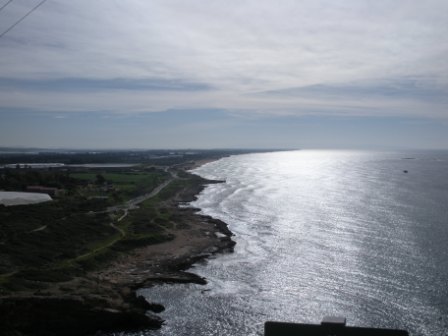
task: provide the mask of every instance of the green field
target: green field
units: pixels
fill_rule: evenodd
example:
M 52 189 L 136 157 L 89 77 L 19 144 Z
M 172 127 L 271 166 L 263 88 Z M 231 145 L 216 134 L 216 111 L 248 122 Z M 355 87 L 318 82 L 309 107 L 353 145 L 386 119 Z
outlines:
M 98 184 L 98 176 L 102 177 L 107 185 L 111 187 L 111 191 L 115 192 L 115 197 L 125 198 L 134 197 L 149 192 L 166 180 L 170 177 L 170 174 L 163 171 L 158 171 L 154 172 L 117 173 L 99 172 L 89 172 L 73 173 L 69 176 L 75 179 L 85 181 L 93 185 Z M 103 195 L 102 188 L 97 188 L 96 190 L 99 195 Z

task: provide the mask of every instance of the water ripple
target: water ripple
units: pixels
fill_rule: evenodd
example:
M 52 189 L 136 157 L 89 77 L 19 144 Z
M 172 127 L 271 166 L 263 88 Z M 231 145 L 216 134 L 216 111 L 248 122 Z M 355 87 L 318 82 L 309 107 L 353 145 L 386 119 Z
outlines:
M 225 179 L 227 183 L 208 186 L 193 205 L 207 214 L 228 222 L 237 242 L 234 254 L 222 255 L 195 266 L 193 270 L 210 280 L 205 287 L 190 285 L 162 286 L 141 291 L 151 300 L 161 302 L 168 308 L 162 315 L 167 321 L 166 327 L 158 331 L 148 331 L 146 335 L 261 335 L 263 323 L 267 319 L 316 323 L 325 315 L 344 315 L 352 325 L 406 328 L 414 335 L 448 335 L 448 253 L 446 248 L 448 241 L 448 153 L 385 153 L 334 151 L 298 151 L 234 156 L 204 165 L 195 171 L 198 175 L 213 179 Z M 415 157 L 415 160 L 402 160 L 403 157 Z

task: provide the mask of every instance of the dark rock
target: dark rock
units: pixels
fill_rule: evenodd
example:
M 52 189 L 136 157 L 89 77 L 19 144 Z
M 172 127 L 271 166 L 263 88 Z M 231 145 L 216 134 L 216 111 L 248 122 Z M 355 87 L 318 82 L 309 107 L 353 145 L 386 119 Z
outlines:
M 46 336 L 58 335 L 75 336 L 85 335 L 93 333 L 99 330 L 135 330 L 151 328 L 160 328 L 163 322 L 162 318 L 152 315 L 146 315 L 144 310 L 133 309 L 121 310 L 92 307 L 91 303 L 86 303 L 80 300 L 53 298 L 14 298 L 0 300 L 0 316 L 2 316 L 0 323 L 0 331 L 13 331 L 19 334 L 27 335 Z
M 157 303 L 148 303 L 148 310 L 149 310 L 155 313 L 160 313 L 164 311 L 165 309 L 166 308 L 162 305 Z
M 134 299 L 132 300 L 132 304 L 136 307 L 146 310 L 149 310 L 155 313 L 159 313 L 164 311 L 165 307 L 161 304 L 148 302 L 143 296 L 139 295 Z

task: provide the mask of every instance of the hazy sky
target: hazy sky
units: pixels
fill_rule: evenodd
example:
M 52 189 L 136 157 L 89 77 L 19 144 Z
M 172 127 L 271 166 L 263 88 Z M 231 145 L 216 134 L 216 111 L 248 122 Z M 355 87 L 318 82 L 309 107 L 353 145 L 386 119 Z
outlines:
M 49 0 L 0 40 L 0 146 L 127 148 L 214 148 L 218 147 L 353 148 L 399 147 L 430 148 L 448 148 L 448 0 L 327 0 L 208 0 L 113 0 L 77 1 Z M 0 33 L 4 31 L 41 0 L 15 0 L 0 11 Z

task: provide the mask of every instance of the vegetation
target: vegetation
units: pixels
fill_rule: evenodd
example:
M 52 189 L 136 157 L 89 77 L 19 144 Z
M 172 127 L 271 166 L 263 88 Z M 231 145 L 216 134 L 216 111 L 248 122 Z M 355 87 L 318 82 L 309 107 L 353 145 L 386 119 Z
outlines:
M 142 168 L 71 170 L 60 170 L 6 169 L 1 173 L 0 188 L 7 190 L 25 190 L 27 185 L 39 185 L 61 189 L 67 191 L 52 202 L 8 207 L 0 206 L 0 295 L 13 291 L 40 289 L 44 283 L 66 281 L 87 271 L 95 269 L 121 254 L 138 247 L 162 242 L 173 238 L 173 229 L 178 225 L 185 225 L 173 204 L 198 191 L 203 182 L 199 177 L 179 171 L 172 176 L 166 169 Z M 125 205 L 127 201 L 137 196 L 149 193 L 167 181 L 171 181 L 155 195 L 142 203 L 138 209 L 128 210 Z
M 31 163 L 50 163 L 76 164 L 103 163 L 113 163 L 146 164 L 156 166 L 170 166 L 184 164 L 189 161 L 196 161 L 204 159 L 217 158 L 233 154 L 238 154 L 252 152 L 247 150 L 178 150 L 174 151 L 160 150 L 122 151 L 82 151 L 82 150 L 66 152 L 45 150 L 31 149 L 25 153 L 23 148 L 19 150 L 11 148 L 0 148 L 4 152 L 0 157 L 0 164 Z
M 27 186 L 38 185 L 57 188 L 62 188 L 72 190 L 77 186 L 77 181 L 69 175 L 68 171 L 48 170 L 43 171 L 30 169 L 4 169 L 2 172 L 0 169 L 0 190 L 25 191 Z
M 82 191 L 85 196 L 102 196 L 109 194 L 115 198 L 122 200 L 140 195 L 149 192 L 169 178 L 170 174 L 164 171 L 157 170 L 155 171 L 133 172 L 124 171 L 111 173 L 105 172 L 81 172 L 69 174 L 71 178 L 82 181 L 88 185 L 90 184 L 90 189 L 85 187 Z
M 17 289 L 17 279 L 39 280 L 43 277 L 48 278 L 55 278 L 51 281 L 58 281 L 60 277 L 55 277 L 55 269 L 66 261 L 74 258 L 89 251 L 89 246 L 108 239 L 118 233 L 111 227 L 109 215 L 86 212 L 90 208 L 86 208 L 86 204 L 73 199 L 72 202 L 62 202 L 46 203 L 8 207 L 0 206 L 1 239 L 0 250 L 0 278 L 4 289 Z M 69 273 L 74 273 L 77 267 L 72 267 Z M 66 270 L 60 274 L 66 274 Z
M 0 323 L 0 334 L 22 335 L 27 334 L 63 334 L 70 330 L 73 335 L 90 334 L 99 329 L 134 327 L 160 327 L 162 320 L 146 314 L 147 303 L 136 300 L 132 286 L 141 281 L 142 274 L 133 274 L 129 270 L 139 269 L 140 262 L 144 262 L 152 249 L 140 251 L 134 258 L 124 259 L 131 263 L 107 265 L 121 257 L 127 258 L 133 249 L 173 239 L 180 229 L 186 228 L 189 235 L 198 235 L 221 248 L 233 247 L 231 240 L 217 239 L 207 231 L 198 230 L 197 225 L 225 229 L 219 222 L 193 223 L 197 219 L 193 210 L 178 207 L 179 202 L 191 201 L 202 188 L 204 180 L 186 172 L 194 166 L 194 160 L 208 159 L 223 156 L 223 152 L 182 153 L 184 154 L 160 152 L 158 158 L 152 157 L 154 151 L 137 152 L 92 154 L 91 159 L 87 160 L 90 154 L 82 153 L 67 154 L 59 153 L 0 155 L 0 190 L 26 191 L 30 185 L 36 191 L 52 193 L 53 201 L 40 204 L 0 207 L 0 312 L 5 317 Z M 162 274 L 161 279 L 167 276 L 177 281 L 205 282 L 202 278 L 183 272 L 176 272 L 195 261 L 188 256 L 168 264 L 154 264 L 154 274 Z M 101 162 L 101 157 L 106 162 L 148 162 L 130 167 L 77 167 L 60 165 L 54 168 L 43 168 L 23 163 L 52 162 L 78 163 L 84 159 L 88 162 Z M 2 167 L 2 163 L 13 163 L 10 168 Z

